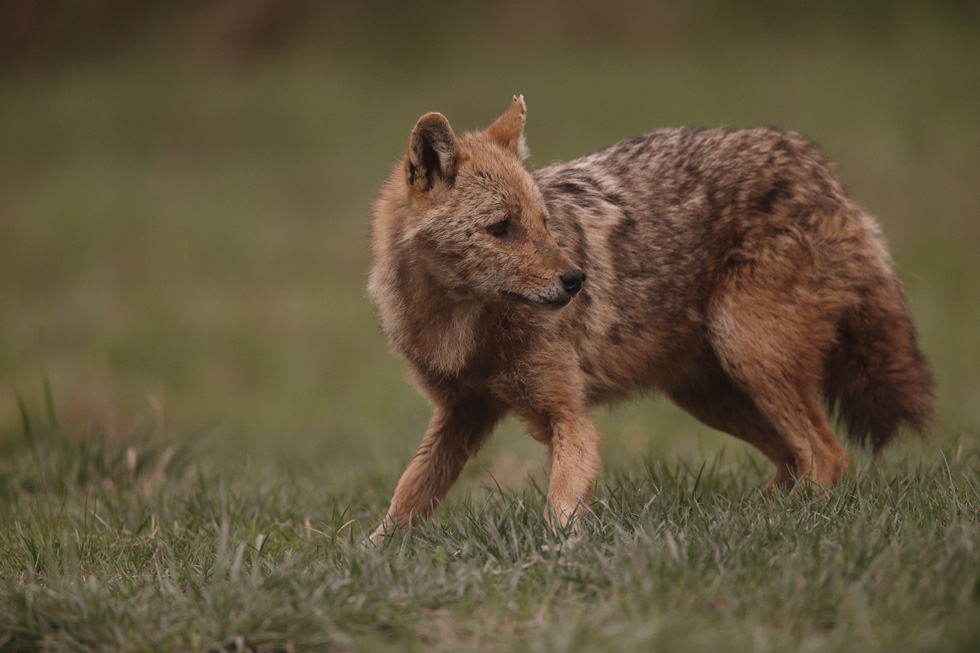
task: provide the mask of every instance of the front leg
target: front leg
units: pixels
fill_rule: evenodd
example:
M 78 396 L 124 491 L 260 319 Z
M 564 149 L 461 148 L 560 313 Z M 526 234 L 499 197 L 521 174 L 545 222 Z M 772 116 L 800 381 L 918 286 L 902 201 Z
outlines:
M 436 408 L 421 444 L 398 483 L 390 506 L 383 521 L 369 539 L 375 544 L 380 544 L 386 536 L 423 521 L 445 497 L 449 489 L 458 478 L 465 464 L 481 448 L 503 411 L 480 400 L 452 402 Z
M 547 414 L 549 418 L 540 420 L 537 426 L 539 436 L 548 446 L 548 473 L 549 485 L 546 517 L 553 526 L 565 527 L 580 506 L 588 505 L 601 467 L 601 451 L 604 441 L 591 419 L 583 412 L 564 412 L 553 415 Z

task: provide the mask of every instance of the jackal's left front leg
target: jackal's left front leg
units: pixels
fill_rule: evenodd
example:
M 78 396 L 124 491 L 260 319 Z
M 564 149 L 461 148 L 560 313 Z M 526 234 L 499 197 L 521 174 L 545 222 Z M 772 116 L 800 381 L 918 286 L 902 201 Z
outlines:
M 549 481 L 547 517 L 554 526 L 566 526 L 573 515 L 581 513 L 590 500 L 601 466 L 602 437 L 589 417 L 584 414 L 569 414 L 552 416 L 540 431 L 548 445 L 548 477 Z

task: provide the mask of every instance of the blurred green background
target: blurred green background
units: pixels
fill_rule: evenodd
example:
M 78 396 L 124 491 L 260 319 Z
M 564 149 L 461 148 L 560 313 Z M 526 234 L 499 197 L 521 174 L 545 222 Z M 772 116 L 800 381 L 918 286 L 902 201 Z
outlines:
M 22 440 L 18 403 L 41 405 L 43 377 L 49 379 L 62 422 L 70 432 L 125 436 L 141 419 L 160 422 L 169 433 L 205 433 L 202 454 L 217 464 L 277 465 L 340 486 L 363 474 L 393 480 L 417 445 L 430 413 L 381 335 L 364 290 L 369 261 L 367 230 L 371 202 L 420 114 L 443 112 L 458 131 L 486 127 L 519 92 L 527 99 L 530 167 L 541 167 L 662 126 L 772 125 L 803 132 L 833 160 L 855 199 L 879 218 L 906 287 L 923 346 L 938 372 L 940 419 L 934 444 L 980 433 L 980 2 L 850 1 L 558 2 L 279 2 L 268 0 L 151 3 L 115 0 L 5 1 L 0 8 L 0 459 Z M 713 433 L 662 401 L 641 401 L 597 413 L 608 440 L 606 466 L 627 467 L 639 456 L 691 458 L 745 447 Z M 540 475 L 544 452 L 510 422 L 468 473 L 472 483 L 523 484 L 526 470 Z

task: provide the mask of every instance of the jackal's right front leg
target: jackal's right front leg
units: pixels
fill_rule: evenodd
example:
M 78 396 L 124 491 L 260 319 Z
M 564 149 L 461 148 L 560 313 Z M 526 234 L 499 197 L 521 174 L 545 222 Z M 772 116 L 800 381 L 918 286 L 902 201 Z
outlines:
M 486 439 L 500 416 L 500 411 L 478 401 L 460 401 L 448 406 L 437 407 L 419 448 L 398 483 L 390 506 L 382 523 L 369 538 L 373 543 L 380 544 L 385 537 L 426 519 L 438 503 L 444 499 L 449 489 L 456 481 L 468 459 L 474 455 Z

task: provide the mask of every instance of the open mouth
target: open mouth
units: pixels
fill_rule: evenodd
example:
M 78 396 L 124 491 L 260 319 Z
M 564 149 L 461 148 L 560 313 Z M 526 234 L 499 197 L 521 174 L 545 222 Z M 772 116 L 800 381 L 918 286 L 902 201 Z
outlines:
M 511 291 L 501 290 L 500 293 L 503 298 L 536 307 L 544 308 L 550 310 L 557 310 L 567 305 L 571 300 L 572 296 L 566 294 L 564 297 L 552 299 L 543 299 L 531 298 Z

